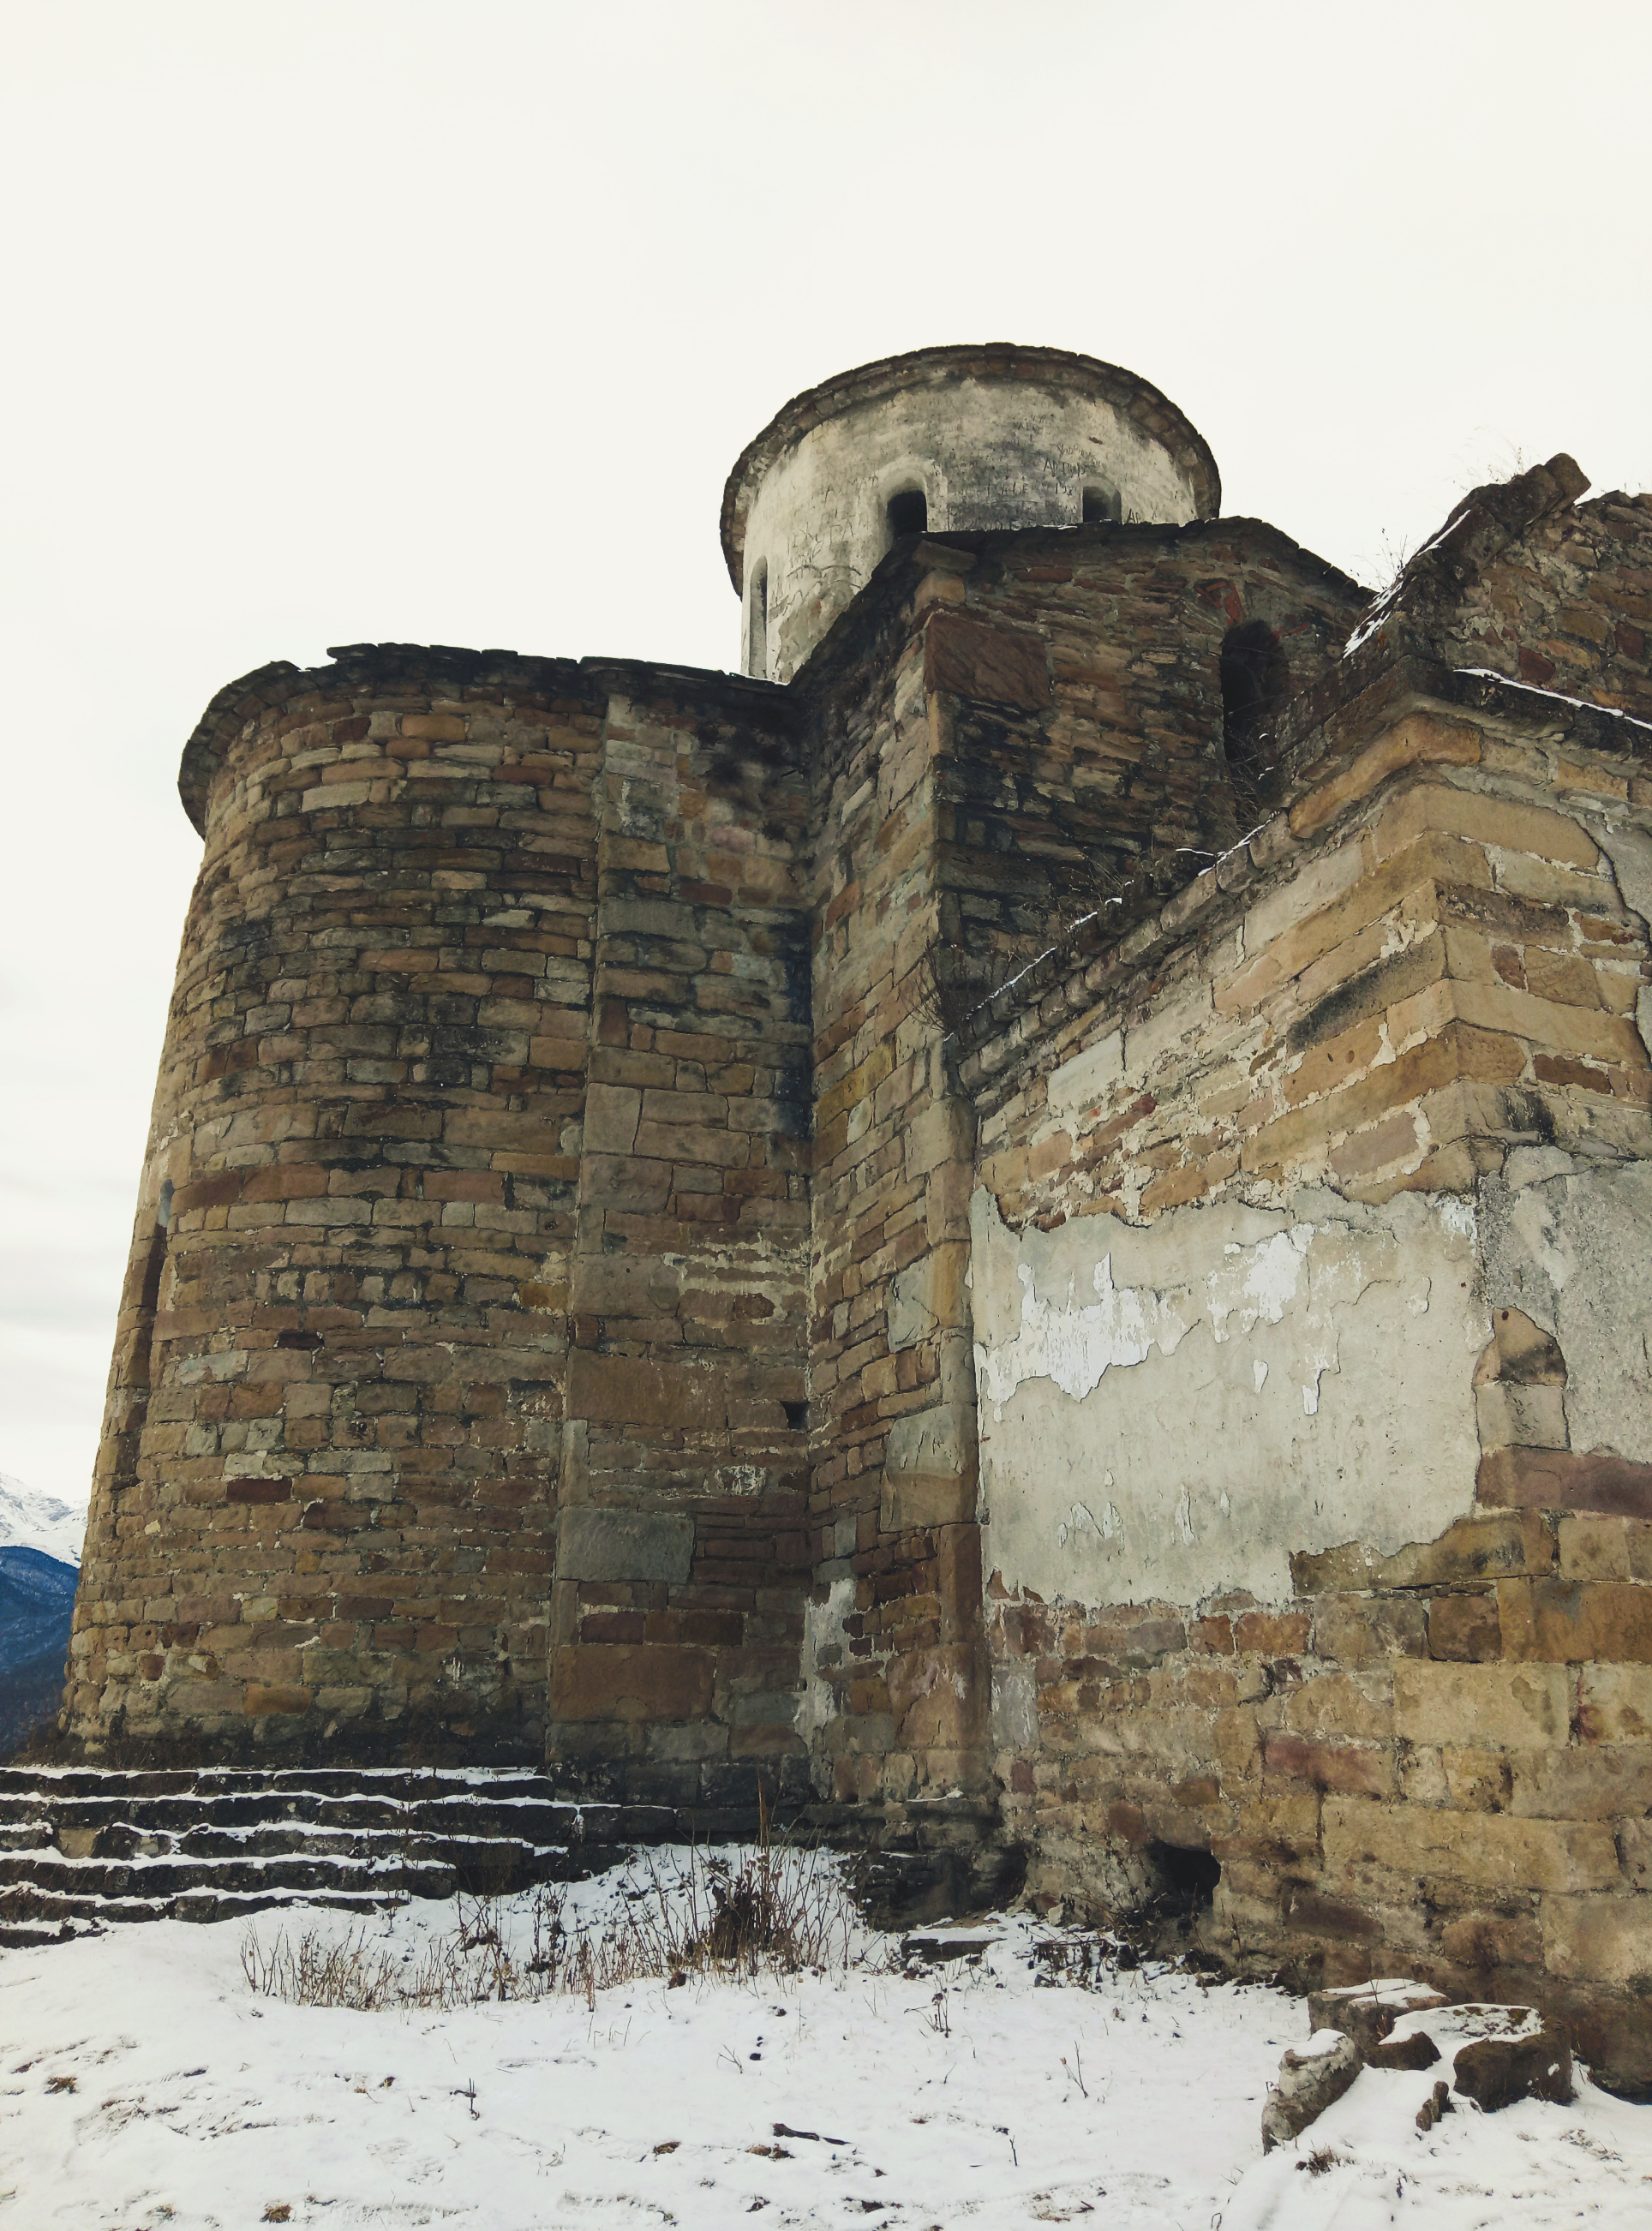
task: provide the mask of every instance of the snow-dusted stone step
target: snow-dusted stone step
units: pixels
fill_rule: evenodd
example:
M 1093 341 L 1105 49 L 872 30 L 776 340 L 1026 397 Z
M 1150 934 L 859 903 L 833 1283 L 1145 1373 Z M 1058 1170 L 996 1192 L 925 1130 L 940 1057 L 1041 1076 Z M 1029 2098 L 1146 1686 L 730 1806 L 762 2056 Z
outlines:
M 0 1930 L 49 1931 L 84 1912 L 107 1919 L 209 1918 L 286 1898 L 365 1899 L 380 1904 L 400 1898 L 518 1891 L 547 1879 L 579 1879 L 635 1846 L 684 1836 L 690 1826 L 668 1807 L 573 1802 L 545 1777 L 522 1769 L 448 1769 L 420 1774 L 395 1769 L 0 1769 Z
M 301 1891 L 268 1889 L 240 1894 L 197 1891 L 155 1899 L 108 1898 L 92 1893 L 36 1892 L 30 1919 L 0 1921 L 0 1947 L 57 1943 L 120 1923 L 177 1919 L 202 1923 L 234 1919 L 274 1910 L 321 1907 L 368 1915 L 382 1910 L 388 1902 L 382 1893 L 338 1890 Z
M 446 1897 L 463 1885 L 457 1868 L 438 1859 L 410 1864 L 392 1857 L 341 1856 L 317 1858 L 284 1854 L 263 1859 L 169 1858 L 111 1860 L 68 1859 L 48 1849 L 0 1858 L 0 1885 L 23 1884 L 34 1888 L 108 1896 L 164 1898 L 197 1889 L 218 1893 L 269 1887 L 301 1891 L 360 1886 L 380 1880 L 396 1894 Z

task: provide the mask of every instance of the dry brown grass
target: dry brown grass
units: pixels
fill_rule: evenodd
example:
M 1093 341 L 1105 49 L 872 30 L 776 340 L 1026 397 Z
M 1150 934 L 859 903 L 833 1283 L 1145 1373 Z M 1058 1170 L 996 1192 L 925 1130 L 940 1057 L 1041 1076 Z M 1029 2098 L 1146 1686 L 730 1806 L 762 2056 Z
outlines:
M 242 1942 L 243 1970 L 253 1991 L 291 2004 L 355 2009 L 450 2008 L 575 1993 L 594 2007 L 597 1992 L 655 1978 L 679 1983 L 696 1975 L 748 1979 L 843 1971 L 855 1960 L 859 1924 L 835 1861 L 818 1849 L 766 1842 L 731 1860 L 692 1850 L 681 1866 L 646 1854 L 620 1885 L 606 1918 L 580 1919 L 563 1885 L 546 1885 L 533 1894 L 525 1916 L 497 1899 L 459 1899 L 457 1927 L 412 1950 L 399 1950 L 360 1924 L 338 1938 L 314 1925 L 292 1938 L 282 1930 L 267 1947 L 251 1926 Z

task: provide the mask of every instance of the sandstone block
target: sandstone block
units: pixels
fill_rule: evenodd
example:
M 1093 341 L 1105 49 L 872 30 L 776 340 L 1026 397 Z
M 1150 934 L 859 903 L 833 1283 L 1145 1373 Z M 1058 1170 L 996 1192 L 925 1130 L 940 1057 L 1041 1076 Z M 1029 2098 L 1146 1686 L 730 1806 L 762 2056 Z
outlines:
M 549 1710 L 554 1718 L 572 1722 L 651 1723 L 703 1719 L 710 1710 L 714 1662 L 711 1652 L 700 1649 L 660 1645 L 567 1645 L 553 1652 Z
M 685 1365 L 673 1368 L 644 1358 L 609 1355 L 577 1348 L 567 1361 L 567 1403 L 570 1414 L 596 1423 L 673 1427 L 687 1433 L 725 1430 L 728 1419 L 728 1391 L 724 1372 Z
M 696 1522 L 690 1516 L 667 1513 L 651 1513 L 585 1504 L 564 1510 L 558 1524 L 557 1576 L 566 1580 L 653 1581 L 679 1584 L 688 1580 L 693 1556 Z
M 1290 810 L 1291 833 L 1300 841 L 1327 824 L 1347 806 L 1371 794 L 1389 777 L 1408 766 L 1423 763 L 1478 764 L 1481 755 L 1480 733 L 1469 724 L 1415 713 L 1398 721 L 1385 735 L 1358 755 L 1344 772 L 1312 792 Z
M 1521 1387 L 1500 1381 L 1478 1386 L 1474 1390 L 1480 1442 L 1483 1451 L 1518 1445 L 1564 1449 L 1568 1445 L 1564 1389 L 1553 1386 Z
M 1395 1730 L 1389 1669 L 1377 1666 L 1361 1674 L 1334 1673 L 1319 1676 L 1287 1688 L 1284 1693 L 1285 1718 L 1291 1731 L 1318 1740 L 1335 1739 L 1387 1743 Z
M 638 1090 L 622 1086 L 592 1083 L 587 1089 L 585 1114 L 584 1137 L 587 1151 L 601 1154 L 630 1155 L 635 1144 L 643 1097 Z
M 1518 1820 L 1497 1814 L 1451 1812 L 1340 1796 L 1325 1800 L 1323 1836 L 1327 1874 L 1333 1882 L 1357 1876 L 1362 1866 L 1372 1863 L 1403 1879 L 1454 1878 L 1463 1884 L 1508 1892 L 1535 1890 L 1584 1891 L 1614 1886 L 1621 1880 L 1615 1841 L 1603 1824 Z
M 1495 1594 L 1454 1594 L 1431 1599 L 1428 1609 L 1428 1653 L 1435 1659 L 1474 1663 L 1497 1660 L 1502 1657 L 1502 1639 Z
M 1652 1465 L 1632 1462 L 1608 1452 L 1571 1452 L 1558 1449 L 1510 1447 L 1493 1450 L 1482 1458 L 1476 1477 L 1475 1497 L 1480 1504 L 1598 1512 L 1642 1520 L 1652 1519 Z
M 985 624 L 942 605 L 932 608 L 925 634 L 925 689 L 1026 710 L 1037 710 L 1048 703 L 1051 691 L 1047 648 L 1041 636 Z
M 1309 1742 L 1297 1736 L 1271 1734 L 1264 1739 L 1265 1772 L 1268 1779 L 1302 1782 L 1318 1789 L 1375 1795 L 1390 1794 L 1393 1786 L 1392 1755 L 1385 1749 Z
M 1559 1665 L 1463 1665 L 1408 1659 L 1394 1662 L 1395 1733 L 1412 1744 L 1463 1744 L 1524 1750 L 1567 1742 L 1570 1725 L 1570 1683 Z
M 1542 2021 L 1532 2008 L 1508 2007 L 1463 2007 L 1454 2010 L 1460 2022 L 1480 2016 L 1493 2032 L 1459 2047 L 1454 2057 L 1454 2091 L 1478 2103 L 1484 2111 L 1494 2111 L 1527 2097 L 1565 2105 L 1573 2098 L 1571 2048 L 1563 2027 Z
M 1387 809 L 1379 824 L 1375 846 L 1378 857 L 1384 857 L 1429 831 L 1457 836 L 1473 843 L 1526 853 L 1589 871 L 1598 865 L 1599 852 L 1582 826 L 1567 815 L 1437 783 L 1414 786 Z
M 974 1516 L 975 1455 L 973 1418 L 960 1402 L 947 1402 L 895 1419 L 886 1442 L 880 1522 L 886 1532 L 906 1527 L 945 1525 L 962 1522 Z
M 1579 1733 L 1586 1743 L 1652 1744 L 1652 1667 L 1642 1665 L 1587 1665 L 1579 1675 Z
M 1652 1664 L 1652 1586 L 1634 1582 L 1572 1582 L 1552 1578 L 1537 1581 L 1510 1581 L 1499 1583 L 1500 1618 L 1506 1658 L 1576 1664 L 1595 1661 Z
M 308 1688 L 289 1685 L 248 1683 L 245 1690 L 243 1709 L 249 1717 L 275 1715 L 301 1715 L 309 1710 L 313 1694 Z
M 1626 1882 L 1637 1892 L 1652 1893 L 1652 1817 L 1623 1821 L 1619 1831 L 1620 1854 Z M 1649 1972 L 1652 1972 L 1652 1962 L 1648 1962 Z
M 1588 1743 L 1513 1756 L 1513 1782 L 1510 1807 L 1516 1814 L 1574 1820 L 1623 1820 L 1652 1814 L 1652 1745 Z
M 1567 1514 L 1559 1520 L 1558 1536 L 1561 1576 L 1568 1581 L 1604 1580 L 1628 1581 L 1631 1576 L 1630 1545 L 1625 1521 L 1603 1516 Z M 1636 1579 L 1648 1576 L 1636 1573 Z

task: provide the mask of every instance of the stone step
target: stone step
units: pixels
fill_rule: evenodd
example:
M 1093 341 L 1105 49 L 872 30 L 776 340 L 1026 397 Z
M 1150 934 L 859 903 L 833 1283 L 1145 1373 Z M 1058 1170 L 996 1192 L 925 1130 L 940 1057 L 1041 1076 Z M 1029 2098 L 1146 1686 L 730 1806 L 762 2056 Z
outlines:
M 698 1833 L 703 1840 L 742 1833 L 747 1824 L 732 1817 L 690 1823 L 667 1807 L 573 1801 L 547 1776 L 515 1768 L 409 1772 L 372 1769 L 126 1769 L 0 1768 L 0 1942 L 55 1942 L 65 1922 L 170 1917 L 211 1919 L 283 1903 L 340 1903 L 368 1909 L 405 1898 L 515 1892 L 547 1880 L 573 1880 L 614 1864 L 638 1846 Z
M 310 1793 L 196 1797 L 187 1791 L 152 1796 L 118 1791 L 59 1799 L 10 1797 L 0 1801 L 0 1833 L 45 1820 L 59 1830 L 94 1829 L 112 1821 L 123 1821 L 159 1831 L 177 1831 L 198 1824 L 230 1829 L 281 1821 L 314 1824 L 331 1829 L 527 1836 L 540 1843 L 571 1845 L 584 1840 L 592 1828 L 612 1833 L 612 1824 L 601 1816 L 612 1808 L 597 1808 L 596 1819 L 564 1801 L 525 1797 L 506 1800 L 446 1797 L 403 1805 L 375 1798 Z
M 385 1895 L 404 1894 L 442 1898 L 463 1886 L 459 1868 L 445 1859 L 409 1862 L 395 1857 L 342 1855 L 312 1857 L 286 1853 L 261 1858 L 178 1857 L 128 1859 L 65 1857 L 49 1849 L 0 1856 L 0 1902 L 16 1885 L 23 1893 L 41 1889 L 105 1897 L 166 1898 L 189 1890 L 232 1891 L 383 1888 Z
M 390 1801 L 472 1794 L 503 1798 L 522 1794 L 554 1796 L 560 1801 L 572 1801 L 547 1777 L 528 1769 L 502 1769 L 426 1770 L 334 1768 L 251 1769 L 204 1768 L 197 1769 L 148 1769 L 0 1766 L 0 1800 L 13 1795 L 96 1796 L 117 1789 L 132 1795 L 160 1796 L 186 1792 L 206 1797 L 249 1794 L 262 1797 L 308 1792 L 318 1794 L 377 1794 Z
M 392 1902 L 380 1892 L 273 1889 L 245 1893 L 196 1890 L 153 1899 L 121 1898 L 42 1890 L 32 1893 L 27 1916 L 0 1906 L 0 1947 L 55 1944 L 118 1924 L 166 1919 L 208 1922 L 232 1920 L 267 1911 L 318 1907 L 355 1913 L 366 1919 Z

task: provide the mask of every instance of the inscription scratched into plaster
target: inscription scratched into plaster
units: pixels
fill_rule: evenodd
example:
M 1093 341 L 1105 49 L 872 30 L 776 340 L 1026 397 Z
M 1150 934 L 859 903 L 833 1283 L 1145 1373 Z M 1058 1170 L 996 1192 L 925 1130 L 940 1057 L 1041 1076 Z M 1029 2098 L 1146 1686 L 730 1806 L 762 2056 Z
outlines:
M 1304 1415 L 1318 1414 L 1321 1377 L 1339 1368 L 1338 1320 L 1370 1286 L 1399 1276 L 1398 1250 L 1391 1233 L 1354 1231 L 1336 1223 L 1300 1222 L 1251 1245 L 1228 1243 L 1221 1264 L 1200 1284 L 1167 1288 L 1117 1286 L 1109 1252 L 1091 1274 L 1095 1300 L 1080 1300 L 1075 1277 L 1057 1295 L 1040 1295 L 1032 1264 L 1016 1265 L 1022 1290 L 1019 1329 L 1012 1339 L 992 1346 L 977 1342 L 975 1352 L 981 1393 L 998 1415 L 1022 1382 L 1046 1378 L 1078 1402 L 1092 1394 L 1108 1368 L 1139 1365 L 1156 1348 L 1169 1357 L 1195 1325 L 1207 1321 L 1216 1343 L 1247 1337 L 1258 1325 L 1277 1325 L 1299 1305 L 1307 1336 L 1303 1352 L 1301 1389 Z M 1082 1505 L 1075 1505 L 1066 1528 L 1105 1533 Z M 1257 1393 L 1267 1376 L 1268 1365 L 1259 1358 L 1254 1368 Z

